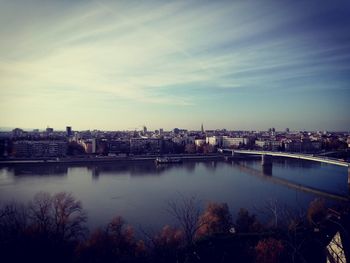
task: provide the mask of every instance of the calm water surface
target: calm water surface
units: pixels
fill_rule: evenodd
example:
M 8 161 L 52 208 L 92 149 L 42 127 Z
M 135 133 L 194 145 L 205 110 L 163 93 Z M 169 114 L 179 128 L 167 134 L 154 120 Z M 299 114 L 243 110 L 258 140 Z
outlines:
M 178 165 L 156 166 L 153 162 L 143 163 L 138 163 L 73 166 L 60 165 L 56 166 L 24 166 L 0 168 L 0 201 L 5 202 L 13 200 L 26 203 L 39 191 L 46 191 L 52 193 L 63 191 L 70 192 L 81 201 L 88 214 L 88 226 L 93 228 L 107 224 L 114 215 L 122 215 L 126 221 L 136 227 L 150 228 L 155 229 L 165 224 L 171 224 L 173 220 L 166 210 L 168 201 L 177 199 L 181 196 L 195 196 L 205 204 L 207 201 L 227 202 L 234 216 L 240 208 L 244 207 L 255 213 L 257 207 L 264 207 L 269 200 L 276 200 L 280 203 L 296 208 L 306 208 L 309 202 L 320 195 L 298 190 L 294 185 L 299 184 L 324 191 L 344 195 L 348 194 L 347 179 L 347 168 L 307 161 L 291 160 L 274 160 L 272 171 L 268 169 L 263 171 L 259 161 L 254 160 L 235 162 L 188 162 Z M 292 182 L 289 186 L 283 182 Z M 284 179 L 282 181 L 274 178 Z

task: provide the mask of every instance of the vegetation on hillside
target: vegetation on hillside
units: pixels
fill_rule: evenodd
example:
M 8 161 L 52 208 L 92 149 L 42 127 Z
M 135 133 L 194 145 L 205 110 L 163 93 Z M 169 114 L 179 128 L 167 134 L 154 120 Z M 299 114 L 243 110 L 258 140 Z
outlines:
M 257 217 L 244 208 L 240 209 L 234 221 L 226 203 L 208 203 L 203 211 L 195 198 L 183 198 L 168 203 L 168 212 L 173 215 L 178 224 L 174 226 L 166 225 L 155 234 L 143 233 L 143 239 L 136 238 L 134 228 L 127 224 L 122 217 L 116 216 L 106 226 L 89 233 L 85 225 L 87 217 L 80 202 L 70 194 L 62 192 L 52 195 L 41 191 L 26 205 L 14 203 L 3 204 L 0 209 L 0 244 L 1 262 L 124 262 L 264 262 L 268 263 L 283 262 L 326 262 L 326 246 L 338 230 L 345 236 L 349 236 L 350 222 L 350 207 L 348 203 L 330 209 L 326 207 L 323 200 L 317 199 L 310 203 L 307 213 L 291 211 L 287 208 L 279 206 L 276 202 L 268 202 L 264 210 L 270 220 L 264 223 L 258 221 Z

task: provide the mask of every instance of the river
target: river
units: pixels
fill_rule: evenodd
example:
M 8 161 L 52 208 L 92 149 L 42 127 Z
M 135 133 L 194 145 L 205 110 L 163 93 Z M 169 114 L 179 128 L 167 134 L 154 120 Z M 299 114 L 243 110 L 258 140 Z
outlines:
M 5 203 L 11 201 L 26 203 L 38 192 L 42 191 L 56 193 L 61 191 L 70 192 L 81 202 L 88 215 L 88 225 L 90 229 L 106 225 L 114 216 L 119 215 L 136 228 L 157 229 L 165 224 L 173 224 L 173 219 L 167 211 L 168 202 L 194 196 L 204 205 L 210 201 L 227 203 L 233 215 L 237 214 L 238 210 L 243 207 L 259 215 L 268 202 L 272 201 L 296 209 L 306 209 L 310 201 L 317 197 L 321 197 L 331 202 L 340 202 L 338 196 L 347 195 L 349 190 L 347 183 L 347 168 L 309 161 L 274 159 L 272 169 L 263 169 L 259 160 L 186 162 L 179 164 L 157 166 L 152 162 L 118 163 L 114 164 L 74 165 L 19 166 L 5 167 L 0 168 L 0 202 Z

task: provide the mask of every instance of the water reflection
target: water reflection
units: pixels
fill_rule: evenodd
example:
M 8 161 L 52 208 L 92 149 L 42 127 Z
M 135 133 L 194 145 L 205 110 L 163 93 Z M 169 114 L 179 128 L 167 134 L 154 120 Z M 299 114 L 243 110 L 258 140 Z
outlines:
M 13 166 L 4 168 L 10 173 L 16 176 L 39 175 L 58 175 L 62 176 L 68 174 L 68 168 L 86 168 L 91 171 L 92 177 L 96 179 L 102 175 L 114 175 L 123 174 L 127 173 L 132 176 L 159 176 L 165 172 L 174 168 L 179 167 L 185 169 L 189 172 L 193 172 L 196 168 L 196 162 L 187 162 L 180 164 L 166 164 L 156 165 L 152 162 L 138 163 L 115 163 L 107 164 L 109 163 L 100 164 L 75 165 L 67 165 L 63 164 L 57 165 L 50 164 L 44 165 L 25 165 Z M 207 169 L 215 170 L 216 164 L 217 163 L 209 162 L 205 165 Z
M 313 175 L 312 169 L 323 169 L 320 163 L 289 159 L 273 158 L 273 165 L 261 165 L 259 161 L 246 160 L 242 159 L 229 161 L 225 162 L 219 161 L 193 162 L 184 162 L 181 164 L 167 164 L 157 165 L 152 162 L 142 162 L 132 163 L 128 162 L 95 164 L 81 165 L 66 165 L 62 164 L 58 165 L 49 164 L 45 165 L 23 165 L 4 168 L 17 177 L 34 175 L 39 176 L 47 175 L 52 176 L 65 176 L 69 173 L 68 168 L 83 168 L 88 170 L 93 180 L 97 181 L 102 176 L 111 176 L 126 175 L 134 177 L 149 176 L 154 177 L 161 176 L 168 173 L 173 169 L 177 169 L 180 174 L 185 171 L 189 174 L 196 173 L 196 169 L 200 166 L 204 167 L 206 173 L 214 174 L 215 171 L 229 165 L 243 173 L 253 174 L 262 177 L 273 177 L 274 166 L 278 174 L 274 175 L 281 179 L 280 172 L 281 168 L 287 171 L 302 170 L 309 169 Z M 304 178 L 299 181 L 293 181 L 296 179 L 287 177 L 282 180 L 273 180 L 275 183 L 278 182 L 285 185 L 289 183 L 309 187 L 304 182 Z
M 217 165 L 217 161 L 210 161 L 206 162 L 203 162 L 203 164 L 206 168 L 207 170 L 212 171 L 212 172 L 216 170 Z
M 46 175 L 63 176 L 67 175 L 68 171 L 68 166 L 64 165 L 35 165 L 29 166 L 31 165 L 27 165 L 25 166 L 18 166 L 8 167 L 7 170 L 12 173 L 16 176 L 20 176 L 41 175 Z
M 196 168 L 197 162 L 185 162 L 182 164 L 184 168 L 187 172 L 192 173 L 194 172 Z
M 278 185 L 282 185 L 292 189 L 295 189 L 302 192 L 311 193 L 321 197 L 341 201 L 347 201 L 348 197 L 344 195 L 340 195 L 331 191 L 320 189 L 310 186 L 304 184 L 300 184 L 292 181 L 277 177 L 272 177 L 272 165 L 268 165 L 262 166 L 262 171 L 259 170 L 246 165 L 247 164 L 237 163 L 237 162 L 233 164 L 241 171 L 246 174 L 252 175 L 268 181 Z
M 156 165 L 152 162 L 147 162 L 143 163 L 131 163 L 109 164 L 102 164 L 90 165 L 86 168 L 92 172 L 92 176 L 96 179 L 100 176 L 109 175 L 128 174 L 131 176 L 159 176 L 167 170 L 171 169 L 177 166 L 176 164 L 172 164 Z
M 277 164 L 282 167 L 284 168 L 291 169 L 295 168 L 312 169 L 316 168 L 321 167 L 322 164 L 318 162 L 310 161 L 306 161 L 295 159 L 278 158 L 274 158 L 272 159 L 273 163 Z
M 194 162 L 184 162 L 180 164 L 157 164 L 157 165 L 152 162 L 142 162 L 138 163 L 128 163 L 106 164 L 100 164 L 84 166 L 89 170 L 90 170 L 94 179 L 98 179 L 98 177 L 106 175 L 111 175 L 124 174 L 126 173 L 131 176 L 160 176 L 166 172 L 170 170 L 179 168 L 184 169 L 190 173 L 194 172 L 198 163 Z M 217 162 L 202 162 L 206 169 L 212 171 L 216 170 Z
M 262 168 L 263 174 L 268 176 L 272 176 L 272 173 L 273 165 L 263 165 Z
M 91 167 L 87 169 L 90 170 L 91 170 L 92 174 L 92 178 L 95 180 L 99 180 L 98 179 L 100 175 L 100 169 L 99 171 L 98 167 Z

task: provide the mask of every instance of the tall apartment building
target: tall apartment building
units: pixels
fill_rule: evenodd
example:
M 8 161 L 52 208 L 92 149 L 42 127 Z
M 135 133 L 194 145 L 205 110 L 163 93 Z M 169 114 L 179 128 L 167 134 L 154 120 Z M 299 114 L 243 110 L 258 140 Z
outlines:
M 150 153 L 154 154 L 161 153 L 162 147 L 162 140 L 158 138 L 131 138 L 130 141 L 130 152 L 135 154 L 146 153 Z
M 65 156 L 67 151 L 67 142 L 63 141 L 32 141 L 24 140 L 22 141 L 15 141 L 13 144 L 13 154 L 17 157 L 58 157 Z

